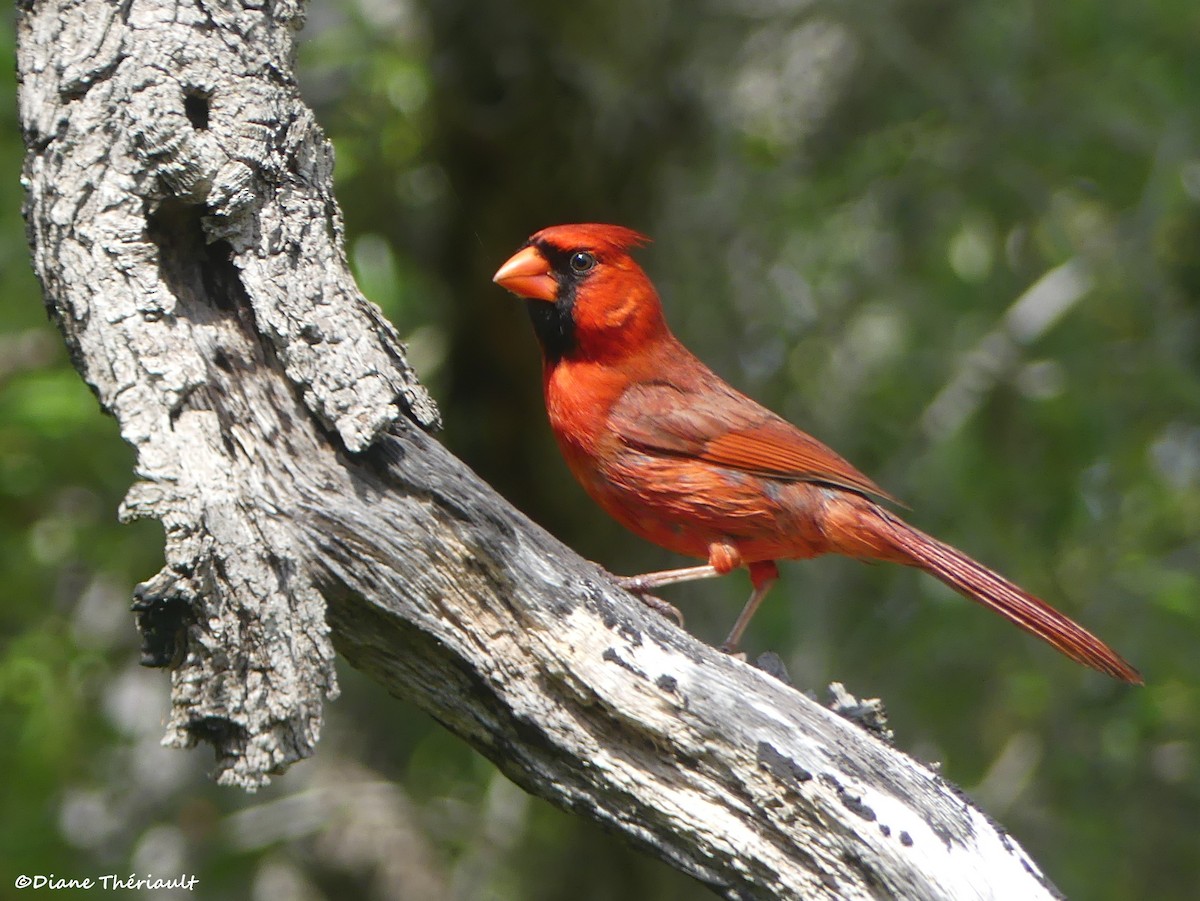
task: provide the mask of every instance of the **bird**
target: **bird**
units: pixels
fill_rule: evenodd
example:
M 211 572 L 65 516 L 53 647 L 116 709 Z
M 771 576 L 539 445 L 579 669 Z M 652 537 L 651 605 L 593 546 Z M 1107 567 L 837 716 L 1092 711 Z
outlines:
M 535 233 L 497 270 L 492 281 L 524 301 L 541 351 L 543 391 L 550 426 L 568 467 L 590 498 L 631 532 L 676 554 L 706 561 L 702 564 L 617 579 L 620 585 L 660 609 L 666 604 L 649 594 L 661 586 L 748 570 L 753 591 L 721 647 L 734 652 L 748 623 L 779 576 L 776 560 L 803 560 L 827 554 L 914 566 L 1043 640 L 1076 662 L 1125 682 L 1143 684 L 1139 672 L 1101 640 L 1059 611 L 959 550 L 911 526 L 886 505 L 900 503 L 833 450 L 729 385 L 695 356 L 671 333 L 657 289 L 631 253 L 649 242 L 647 236 L 617 224 L 582 223 L 551 226 Z

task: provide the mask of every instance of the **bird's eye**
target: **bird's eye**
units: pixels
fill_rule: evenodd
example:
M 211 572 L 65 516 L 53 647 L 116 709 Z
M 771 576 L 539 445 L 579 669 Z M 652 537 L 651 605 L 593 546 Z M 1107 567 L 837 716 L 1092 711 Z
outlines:
M 596 259 L 594 255 L 586 251 L 576 251 L 571 255 L 569 263 L 572 270 L 576 273 L 583 273 L 592 269 L 596 264 Z

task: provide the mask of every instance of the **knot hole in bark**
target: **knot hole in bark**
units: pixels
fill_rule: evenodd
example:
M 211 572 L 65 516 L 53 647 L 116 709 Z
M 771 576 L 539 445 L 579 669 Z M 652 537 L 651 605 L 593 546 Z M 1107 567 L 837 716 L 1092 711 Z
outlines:
M 183 105 L 185 114 L 195 130 L 208 130 L 209 121 L 211 93 L 197 88 L 185 89 Z
M 195 617 L 186 596 L 175 580 L 169 578 L 164 571 L 151 580 L 140 584 L 134 589 L 134 601 L 131 608 L 137 617 L 137 626 L 142 638 L 140 665 L 147 667 L 175 669 L 184 661 L 187 648 L 186 630 Z
M 246 396 L 249 375 L 274 368 L 272 351 L 259 333 L 251 301 L 235 263 L 233 247 L 225 240 L 208 241 L 204 223 L 207 207 L 168 197 L 147 219 L 147 237 L 157 247 L 159 277 L 172 299 L 162 307 L 170 310 L 175 320 L 190 325 L 193 342 L 209 363 L 205 381 L 192 385 L 171 412 L 172 422 L 185 410 L 197 407 L 217 412 L 224 426 L 253 419 Z M 231 455 L 236 452 L 227 433 L 223 436 Z
M 162 281 L 174 296 L 177 315 L 202 321 L 212 320 L 212 311 L 235 314 L 253 331 L 252 309 L 238 270 L 233 262 L 234 250 L 226 240 L 207 241 L 203 222 L 206 209 L 203 205 L 186 203 L 176 198 L 167 198 L 147 219 L 147 238 L 158 247 L 159 273 Z

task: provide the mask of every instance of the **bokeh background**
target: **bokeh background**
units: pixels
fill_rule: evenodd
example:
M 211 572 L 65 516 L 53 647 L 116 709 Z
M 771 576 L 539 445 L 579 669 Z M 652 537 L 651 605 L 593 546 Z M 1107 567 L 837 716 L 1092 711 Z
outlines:
M 536 228 L 561 221 L 613 220 L 657 239 L 643 254 L 679 336 L 722 375 L 832 445 L 912 506 L 912 521 L 991 563 L 1090 626 L 1143 669 L 1148 686 L 1132 690 L 1080 668 L 916 572 L 835 559 L 789 565 L 745 643 L 782 654 L 797 684 L 817 691 L 831 679 L 887 702 L 900 747 L 935 762 L 1010 831 L 1073 899 L 1193 899 L 1200 874 L 1200 267 L 1200 7 L 1192 0 L 1102 6 L 1088 0 L 870 3 L 488 0 L 314 0 L 298 57 L 302 88 L 335 145 L 350 257 L 362 287 L 408 337 L 413 361 L 444 409 L 446 443 L 513 502 L 585 555 L 626 574 L 678 561 L 621 533 L 571 482 L 543 422 L 536 348 L 520 305 L 490 284 L 491 272 Z M 19 874 L 196 873 L 202 898 L 545 899 L 708 898 L 708 891 L 595 828 L 524 795 L 457 739 L 344 666 L 319 753 L 255 796 L 209 783 L 210 752 L 161 750 L 167 676 L 138 668 L 129 592 L 161 565 L 161 529 L 114 521 L 133 458 L 70 365 L 42 310 L 20 223 L 19 146 L 10 67 L 0 67 L 0 293 L 0 833 L 0 898 Z M 746 596 L 745 577 L 671 590 L 696 635 L 718 641 Z

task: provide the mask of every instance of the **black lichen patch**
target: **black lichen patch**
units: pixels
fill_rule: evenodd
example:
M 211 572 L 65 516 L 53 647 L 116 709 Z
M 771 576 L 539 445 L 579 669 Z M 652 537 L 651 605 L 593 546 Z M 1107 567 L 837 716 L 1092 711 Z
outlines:
M 673 693 L 677 691 L 678 684 L 676 679 L 672 676 L 664 674 L 658 677 L 655 681 L 655 685 L 664 691 Z
M 836 778 L 829 774 L 824 774 L 821 778 L 825 783 L 833 788 L 842 804 L 854 814 L 869 822 L 873 822 L 877 819 L 876 812 L 862 801 L 861 797 L 850 793 Z
M 870 822 L 876 820 L 876 815 L 872 808 L 863 803 L 860 797 L 854 796 L 848 793 L 843 790 L 839 795 L 839 797 L 845 807 L 865 820 Z
M 640 676 L 644 675 L 630 663 L 624 659 L 616 652 L 614 648 L 608 647 L 602 653 L 602 659 L 608 662 L 615 663 L 622 668 L 635 675 Z
M 786 785 L 797 787 L 813 778 L 812 773 L 800 766 L 796 761 L 780 752 L 768 742 L 760 741 L 757 746 L 756 759 L 759 767 L 771 773 L 777 779 Z
M 640 630 L 627 623 L 620 623 L 618 626 L 618 634 L 632 645 L 636 647 L 642 645 L 642 638 Z
M 621 615 L 619 611 L 609 604 L 598 611 L 602 622 L 607 629 L 614 631 L 622 638 L 635 647 L 642 645 L 642 636 L 640 630 Z

